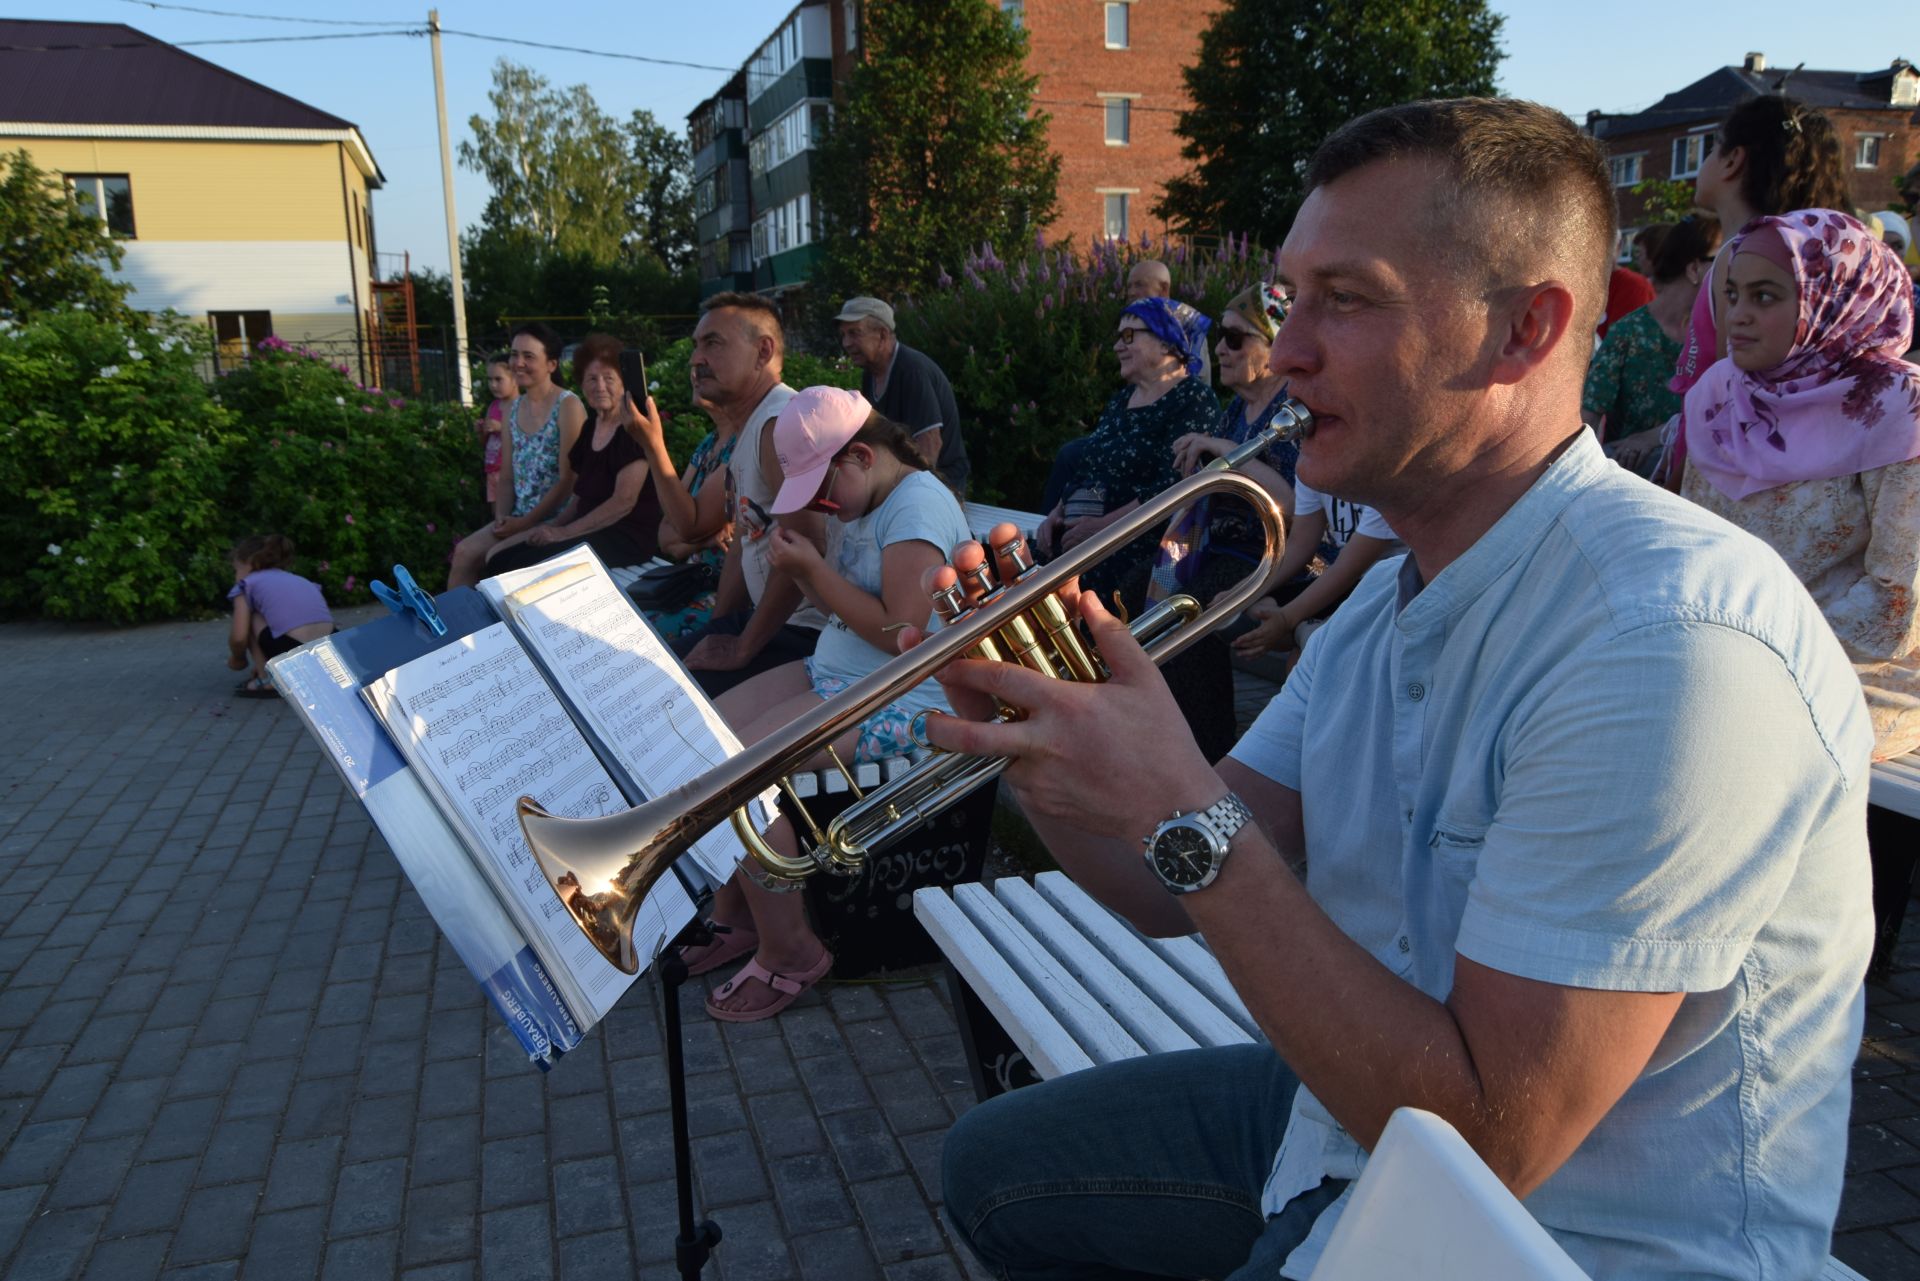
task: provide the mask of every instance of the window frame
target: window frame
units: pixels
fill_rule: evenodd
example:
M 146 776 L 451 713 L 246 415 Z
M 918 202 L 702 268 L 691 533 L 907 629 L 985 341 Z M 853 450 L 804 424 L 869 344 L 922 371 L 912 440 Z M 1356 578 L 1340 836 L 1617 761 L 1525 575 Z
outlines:
M 1114 241 L 1124 241 L 1129 239 L 1131 230 L 1130 207 L 1130 192 L 1105 191 L 1101 193 L 1103 203 L 1103 234 L 1106 239 Z M 1116 199 L 1119 203 L 1119 231 L 1113 231 L 1114 221 L 1112 215 L 1113 203 Z
M 1126 95 L 1110 94 L 1102 96 L 1104 110 L 1103 135 L 1105 145 L 1112 147 L 1131 146 L 1131 112 L 1132 98 Z M 1115 106 L 1119 108 L 1120 137 L 1114 137 Z
M 1016 30 L 1024 29 L 1024 0 L 1000 0 L 1000 12 L 1007 17 L 1012 26 Z
M 1670 179 L 1692 178 L 1698 175 L 1707 155 L 1707 139 L 1712 130 L 1700 130 L 1673 139 L 1670 148 Z M 1692 161 L 1691 168 L 1682 168 L 1682 154 Z M 1697 145 L 1698 155 L 1693 154 Z
M 1853 168 L 1857 170 L 1876 170 L 1880 168 L 1885 152 L 1885 144 L 1888 134 L 1863 132 L 1855 134 L 1855 145 L 1853 163 Z M 1869 162 L 1864 157 L 1870 143 L 1874 157 Z
M 1111 50 L 1127 50 L 1131 48 L 1130 0 L 1107 0 L 1103 7 L 1103 39 L 1105 48 Z M 1117 44 L 1113 38 L 1114 19 L 1116 15 L 1120 18 L 1121 38 Z
M 138 240 L 137 222 L 130 175 L 125 173 L 70 173 L 64 175 L 70 195 L 77 196 L 83 193 L 89 196 L 91 205 L 90 211 L 114 236 L 129 240 Z M 128 229 L 121 230 L 114 227 L 104 183 L 109 180 L 117 180 L 125 183 L 127 188 L 126 209 Z M 82 183 L 91 185 L 90 189 L 82 187 Z
M 1632 187 L 1644 179 L 1644 173 L 1646 152 L 1643 151 L 1609 156 L 1609 172 L 1613 187 L 1617 188 Z M 1629 167 L 1632 176 L 1621 178 L 1621 167 Z

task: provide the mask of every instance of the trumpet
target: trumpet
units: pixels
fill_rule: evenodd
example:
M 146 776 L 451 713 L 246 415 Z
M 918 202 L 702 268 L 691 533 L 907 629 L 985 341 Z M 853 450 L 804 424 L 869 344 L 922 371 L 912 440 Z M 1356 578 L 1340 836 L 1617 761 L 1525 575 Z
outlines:
M 520 797 L 516 808 L 526 841 L 549 884 L 598 951 L 626 974 L 640 971 L 632 932 L 643 898 L 680 855 L 728 817 L 766 884 L 791 889 L 818 871 L 849 875 L 861 870 L 870 851 L 917 827 L 1001 772 L 1009 761 L 943 752 L 865 794 L 831 746 L 840 735 L 959 657 L 1014 661 L 1057 679 L 1104 681 L 1108 672 L 1059 597 L 1068 582 L 1199 499 L 1221 495 L 1247 503 L 1262 524 L 1266 547 L 1251 573 L 1205 606 L 1190 595 L 1171 595 L 1130 625 L 1155 663 L 1163 663 L 1237 615 L 1264 590 L 1285 546 L 1281 512 L 1263 487 L 1237 469 L 1281 441 L 1312 434 L 1312 415 L 1300 402 L 1288 399 L 1263 431 L 1042 568 L 1027 563 L 1021 537 L 990 550 L 1014 566 L 1003 582 L 993 582 L 990 557 L 961 573 L 981 595 L 977 602 L 956 587 L 935 594 L 935 608 L 944 625 L 915 647 L 775 733 L 663 795 L 622 813 L 591 819 L 568 819 L 549 813 L 530 797 Z M 846 777 L 857 800 L 822 832 L 785 780 L 824 750 Z M 794 857 L 773 849 L 753 823 L 749 804 L 773 785 L 783 788 L 813 843 Z M 1000 708 L 999 719 L 1018 719 L 1019 708 Z

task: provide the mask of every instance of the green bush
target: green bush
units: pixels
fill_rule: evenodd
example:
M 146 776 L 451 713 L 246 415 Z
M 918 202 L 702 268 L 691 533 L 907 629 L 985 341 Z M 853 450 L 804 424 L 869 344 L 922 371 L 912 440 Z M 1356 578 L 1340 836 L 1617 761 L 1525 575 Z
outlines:
M 0 551 L 10 571 L 0 575 L 0 609 L 123 623 L 208 611 L 230 580 L 228 486 L 239 442 L 235 415 L 212 403 L 197 369 L 205 347 L 204 329 L 173 320 L 132 327 L 83 311 L 55 311 L 21 327 L 0 320 L 0 379 L 7 388 L 6 409 L 0 411 L 0 490 L 9 496 L 0 510 Z
M 19 327 L 0 321 L 0 376 L 10 392 L 0 413 L 0 490 L 11 498 L 0 510 L 0 553 L 15 572 L 0 576 L 0 610 L 127 624 L 218 609 L 232 578 L 227 549 L 247 533 L 281 532 L 293 539 L 300 555 L 293 570 L 320 582 L 335 606 L 368 600 L 367 581 L 404 562 L 428 585 L 437 581 L 480 485 L 470 422 L 458 406 L 414 405 L 355 384 L 342 368 L 272 339 L 211 388 L 202 376 L 208 354 L 206 329 L 175 317 L 121 323 L 82 311 L 61 311 Z
M 1079 255 L 1068 242 L 1048 246 L 1043 237 L 1015 261 L 1003 261 L 989 249 L 968 256 L 957 281 L 943 271 L 938 290 L 904 302 L 898 319 L 901 339 L 931 357 L 949 376 L 961 415 L 972 469 L 970 497 L 1029 510 L 1038 507 L 1053 459 L 1062 443 L 1092 430 L 1104 406 L 1121 384 L 1111 342 L 1123 306 L 1126 275 L 1136 261 L 1154 256 L 1168 262 L 1174 278 L 1174 296 L 1217 320 L 1227 301 L 1246 286 L 1274 276 L 1274 258 L 1242 237 L 1199 252 L 1182 243 L 1153 243 L 1143 235 L 1139 243 L 1101 242 Z
M 365 583 L 372 577 L 389 578 L 392 564 L 405 564 L 425 586 L 437 585 L 481 486 L 471 415 L 459 406 L 407 401 L 354 383 L 344 367 L 268 338 L 247 362 L 220 380 L 214 397 L 242 419 L 247 429 L 238 469 L 235 507 L 248 531 L 283 533 L 294 541 L 300 556 L 294 570 L 321 583 L 330 601 L 346 604 L 371 599 Z

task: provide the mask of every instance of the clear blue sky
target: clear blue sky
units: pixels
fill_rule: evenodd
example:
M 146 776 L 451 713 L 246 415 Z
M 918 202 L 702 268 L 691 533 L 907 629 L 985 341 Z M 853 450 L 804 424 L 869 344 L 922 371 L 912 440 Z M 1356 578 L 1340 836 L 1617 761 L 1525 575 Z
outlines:
M 1633 0 L 1493 0 L 1506 19 L 1500 86 L 1509 95 L 1536 98 L 1581 119 L 1588 109 L 1635 110 L 1754 49 L 1765 52 L 1772 66 L 1859 69 L 1884 66 L 1898 55 L 1920 62 L 1920 7 L 1895 2 L 1865 21 L 1813 23 L 1805 6 L 1778 0 L 1748 0 L 1736 7 Z M 444 270 L 447 263 L 428 41 L 394 35 L 381 38 L 199 46 L 191 52 L 359 125 L 389 181 L 374 203 L 382 251 L 411 251 L 414 262 Z M 442 27 L 736 68 L 792 7 L 792 0 L 576 0 L 558 4 L 508 3 L 504 0 L 445 0 Z M 484 112 L 491 65 L 502 55 L 529 66 L 559 85 L 586 83 L 604 109 L 620 117 L 643 107 L 674 128 L 684 128 L 684 114 L 723 82 L 723 72 L 649 65 L 447 36 L 443 40 L 450 125 L 456 146 L 471 115 Z M 122 22 L 170 42 L 337 32 L 352 28 L 244 20 L 151 8 L 131 0 L 60 0 L 57 4 L 0 0 L 4 16 Z M 185 0 L 204 8 L 424 26 L 426 12 L 372 0 Z M 479 176 L 456 168 L 456 199 L 463 226 L 477 219 L 488 193 Z

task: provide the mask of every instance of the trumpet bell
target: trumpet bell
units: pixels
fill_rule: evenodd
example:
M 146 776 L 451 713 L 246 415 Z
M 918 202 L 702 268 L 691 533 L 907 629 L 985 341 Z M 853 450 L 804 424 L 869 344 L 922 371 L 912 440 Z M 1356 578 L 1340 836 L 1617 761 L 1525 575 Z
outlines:
M 634 975 L 653 958 L 639 958 L 633 943 L 633 924 L 646 894 L 699 832 L 682 840 L 680 807 L 670 799 L 656 800 L 617 814 L 591 819 L 571 819 L 550 813 L 528 796 L 517 801 L 517 814 L 533 857 L 557 897 L 554 909 L 568 912 L 598 952 L 623 972 Z

